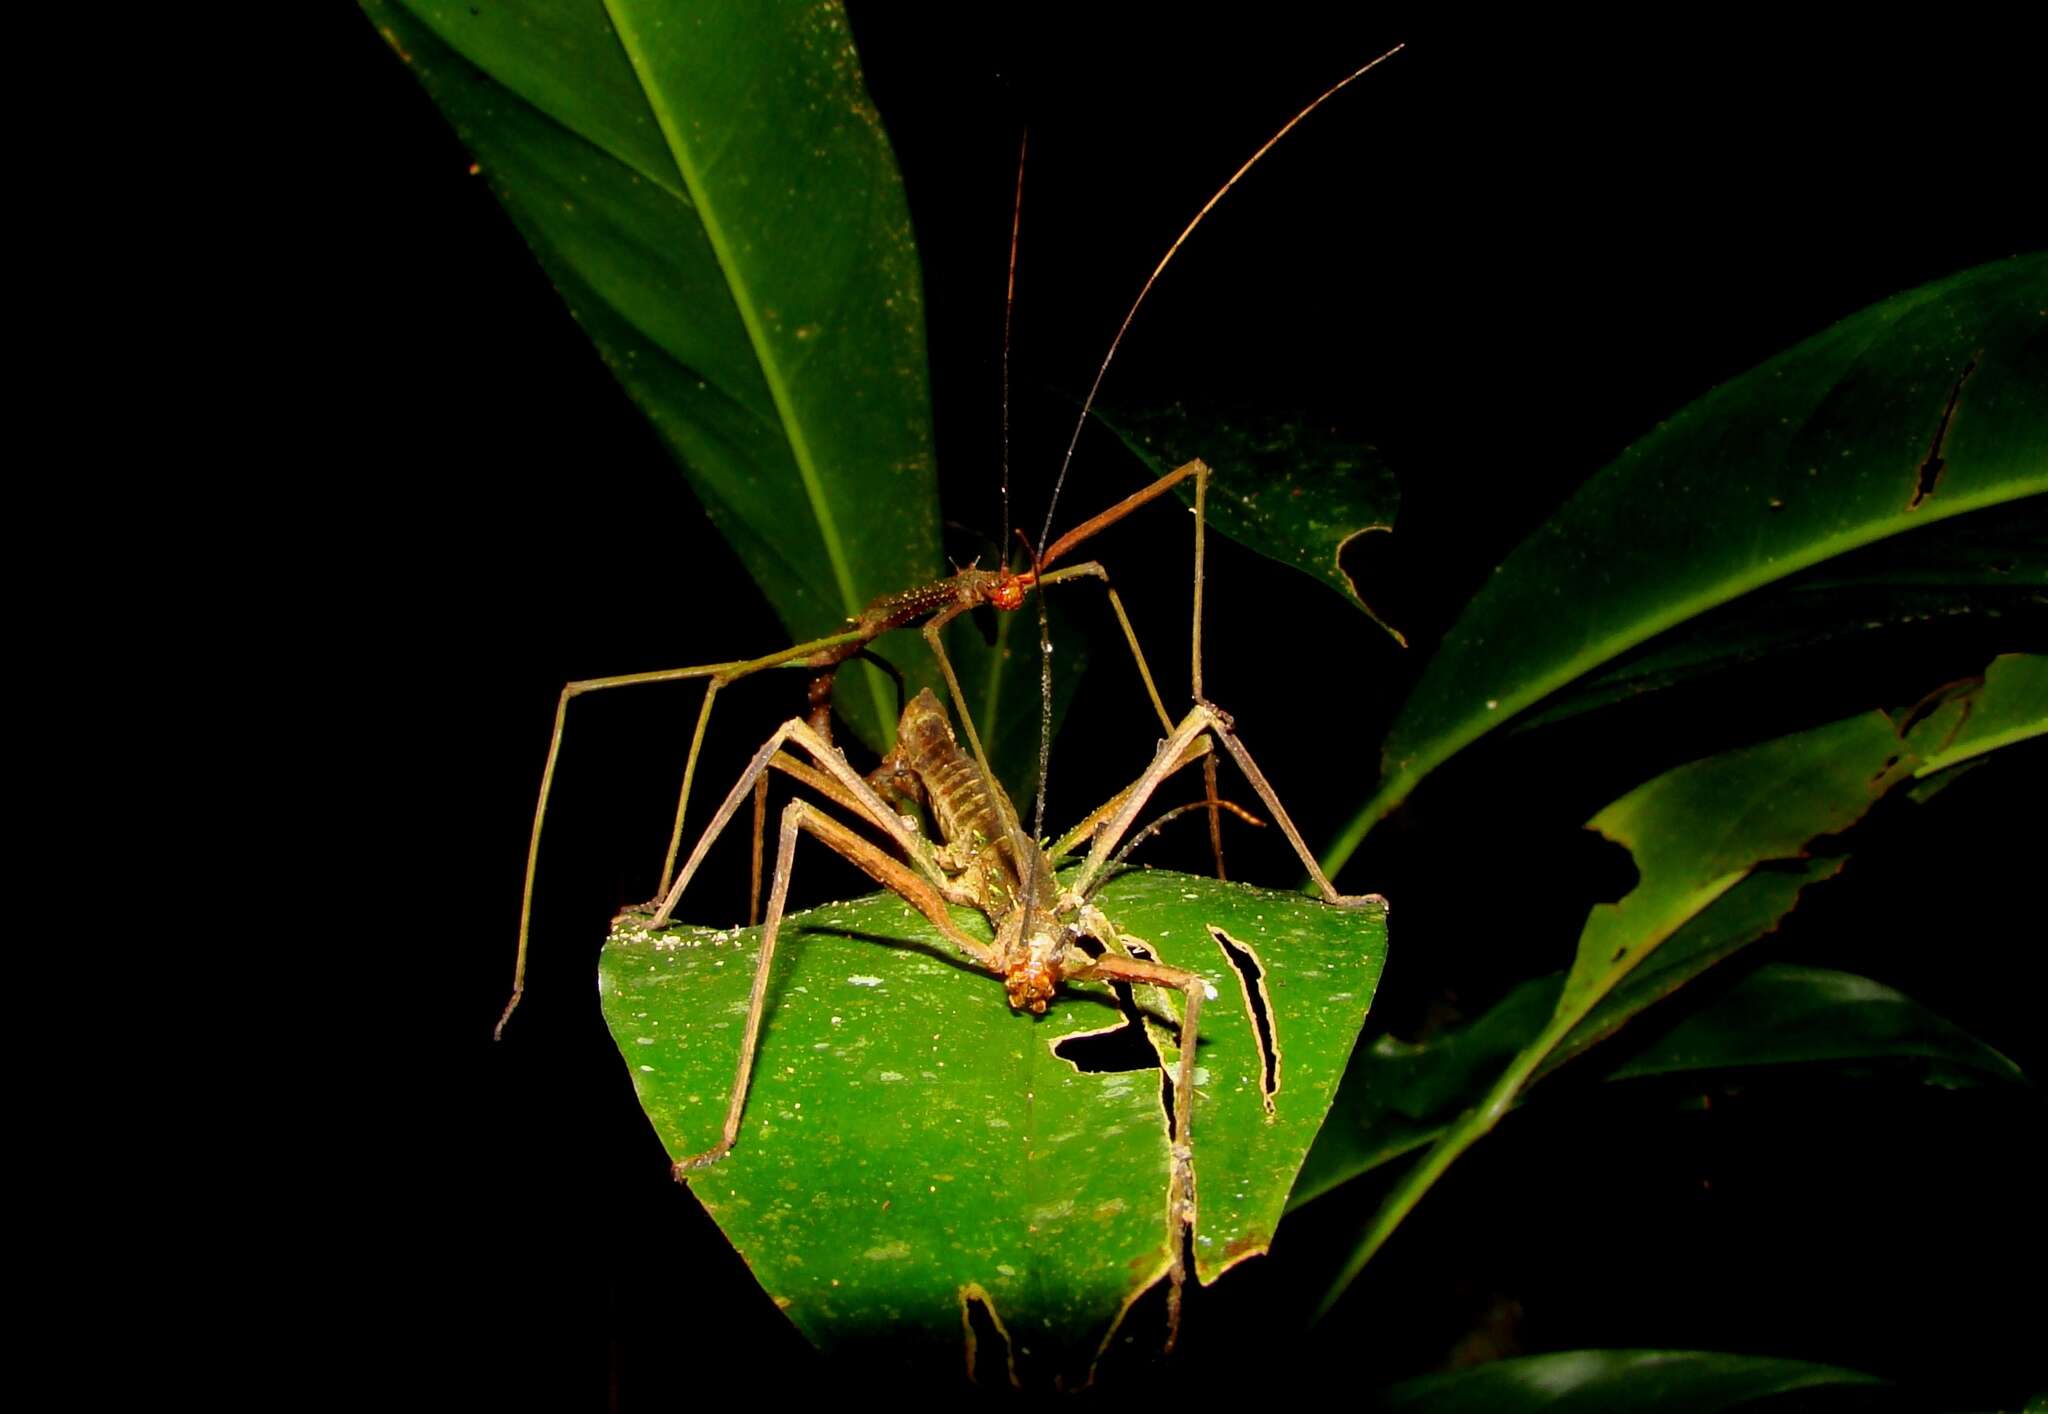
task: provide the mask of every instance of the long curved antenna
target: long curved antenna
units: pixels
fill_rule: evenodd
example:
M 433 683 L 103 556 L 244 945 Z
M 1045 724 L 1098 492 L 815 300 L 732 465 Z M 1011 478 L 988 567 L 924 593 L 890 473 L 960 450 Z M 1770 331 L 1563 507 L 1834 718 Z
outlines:
M 1296 126 L 1330 98 L 1406 47 L 1399 43 L 1328 88 L 1322 94 L 1297 113 L 1245 161 L 1229 179 L 1204 204 L 1163 255 L 1128 310 L 1101 363 L 1086 398 L 1058 474 L 1038 543 L 1042 554 L 1049 540 L 1057 501 L 1080 436 L 1107 370 L 1137 311 L 1164 269 L 1195 229 L 1237 182 L 1270 150 Z
M 1001 363 L 1001 475 L 1002 535 L 998 543 L 1006 559 L 1010 532 L 1010 366 L 1012 320 L 1014 308 L 1015 279 L 1021 222 L 1021 207 L 1028 138 L 1028 127 L 1020 136 L 1005 303 Z

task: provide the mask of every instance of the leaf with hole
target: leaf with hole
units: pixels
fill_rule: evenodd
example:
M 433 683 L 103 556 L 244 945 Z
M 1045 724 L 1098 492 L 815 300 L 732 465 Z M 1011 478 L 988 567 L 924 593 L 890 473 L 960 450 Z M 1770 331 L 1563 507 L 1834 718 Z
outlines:
M 768 1016 L 737 1145 L 722 1161 L 690 1176 L 690 1185 L 791 1321 L 823 1349 L 847 1349 L 883 1332 L 903 1361 L 959 1359 L 965 1291 L 978 1293 L 1018 1347 L 1011 1353 L 1026 1382 L 1081 1378 L 1122 1313 L 1167 1270 L 1168 1131 L 1161 1063 L 1174 1038 L 1166 999 L 1139 989 L 1139 1027 L 1106 990 L 1068 989 L 1042 1018 L 1011 1012 L 998 981 L 970 967 L 902 900 L 886 894 L 793 917 L 776 956 Z M 1216 988 L 1202 1010 L 1192 1130 L 1198 1213 L 1193 1266 L 1204 1283 L 1267 1246 L 1365 1018 L 1386 952 L 1383 911 L 1335 909 L 1298 896 L 1143 869 L 1120 876 L 1100 896 L 1106 913 L 1170 964 L 1194 969 Z M 607 944 L 600 977 L 605 1015 L 652 1122 L 672 1157 L 702 1152 L 721 1130 L 759 934 L 682 929 L 651 936 L 625 928 Z M 1092 1032 L 1131 1031 L 1125 1069 L 1085 1072 L 1061 1054 Z M 1270 1006 L 1272 1068 L 1243 976 L 1217 930 L 1253 954 Z M 986 937 L 977 915 L 961 910 L 957 920 Z
M 1659 634 L 1831 558 L 1957 516 L 2048 492 L 2048 325 L 2048 255 L 2028 255 L 1986 266 L 1889 299 L 1842 322 L 1691 404 L 1624 452 L 1502 563 L 1446 635 L 1387 736 L 1379 790 L 1333 847 L 1325 866 L 1334 871 L 1426 775 L 1465 746 Z
M 1250 412 L 1196 414 L 1179 404 L 1161 410 L 1118 410 L 1101 418 L 1156 477 L 1199 455 L 1213 467 L 1207 510 L 1210 527 L 1258 553 L 1302 571 L 1338 592 L 1403 647 L 1406 639 L 1376 609 L 1342 562 L 1347 551 L 1359 538 L 1392 533 L 1399 504 L 1399 483 L 1375 448 L 1296 417 Z M 1192 490 L 1182 490 L 1181 499 L 1192 506 Z
M 875 596 L 937 577 L 940 561 L 920 272 L 901 183 L 837 6 L 696 5 L 684 12 L 646 0 L 531 0 L 487 6 L 420 0 L 368 0 L 366 11 L 476 155 L 479 169 L 610 368 L 678 461 L 698 498 L 797 641 L 833 632 Z M 863 738 L 878 745 L 894 720 L 893 691 L 880 674 L 861 673 L 867 690 L 841 693 L 840 705 Z M 904 670 L 922 682 L 925 656 L 905 654 Z
M 2024 672 L 1949 686 L 1901 723 L 1878 711 L 1690 763 L 1659 776 L 1600 811 L 1588 825 L 1631 851 L 1640 874 L 1637 886 L 1616 903 L 1595 905 L 1583 930 L 1572 966 L 1537 1032 L 1509 1056 L 1486 1090 L 1452 1121 L 1382 1203 L 1322 1301 L 1326 1312 L 1440 1176 L 1512 1108 L 1532 1083 L 1710 967 L 1767 932 L 1791 908 L 1808 879 L 1827 877 L 1839 864 L 1809 857 L 1812 841 L 1848 829 L 1979 710 L 1999 715 L 2004 698 L 2026 695 L 2032 679 Z M 1359 1139 L 1349 1153 L 1329 1152 L 1310 1183 L 1319 1192 L 1391 1156 L 1400 1134 Z M 1497 1056 L 1501 1037 L 1491 1036 L 1460 1050 L 1466 1081 Z M 1514 998 L 1517 1017 L 1541 994 L 1533 983 Z M 1397 1127 L 1416 1139 L 1414 1116 Z

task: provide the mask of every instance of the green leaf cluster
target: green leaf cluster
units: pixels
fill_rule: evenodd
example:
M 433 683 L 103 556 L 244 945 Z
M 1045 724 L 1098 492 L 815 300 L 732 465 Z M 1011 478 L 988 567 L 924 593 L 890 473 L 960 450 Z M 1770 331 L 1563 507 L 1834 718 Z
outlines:
M 1327 1313 L 1447 1170 L 1518 1109 L 1538 1123 L 1547 1078 L 1569 1067 L 1606 1084 L 1794 1066 L 1868 1068 L 1946 1086 L 2028 1087 L 2014 1062 L 1909 995 L 1856 972 L 1770 957 L 1767 946 L 1814 887 L 1842 872 L 1867 821 L 1926 800 L 1965 770 L 1995 769 L 2048 730 L 2048 661 L 2038 651 L 2048 571 L 2048 254 L 2005 259 L 1883 299 L 1680 408 L 1589 479 L 1500 563 L 1440 636 L 1415 641 L 1416 676 L 1369 769 L 1347 765 L 1330 786 L 1354 813 L 1322 856 L 1335 877 L 1480 746 L 1497 753 L 1816 649 L 1873 645 L 1901 623 L 1987 627 L 1999 644 L 1968 672 L 1824 721 L 1785 719 L 1734 746 L 1705 730 L 1585 820 L 1632 859 L 1634 886 L 1590 911 L 1567 966 L 1517 978 L 1482 1012 L 1419 1038 L 1359 1037 L 1387 954 L 1386 918 L 1171 874 L 1133 872 L 1104 895 L 1120 926 L 1214 982 L 1197 1062 L 1198 1277 L 1205 1283 L 1273 1244 L 1283 1214 L 1367 1183 L 1385 1184 L 1362 1231 L 1329 1262 Z M 838 9 L 533 0 L 505 7 L 367 0 L 369 16 L 442 108 L 568 304 L 797 641 L 831 632 L 870 599 L 941 572 L 921 286 L 902 187 Z M 916 1362 L 957 1364 L 961 1332 L 994 1321 L 1017 1379 L 1077 1382 L 1165 1266 L 1167 1146 L 1159 1079 L 1174 1044 L 1170 999 L 1083 991 L 1041 1020 L 1018 1016 L 892 895 L 793 918 L 740 1145 L 692 1187 L 792 1322 L 822 1349 L 896 1340 Z M 1396 536 L 1397 468 L 1316 423 L 1178 407 L 1118 410 L 1109 421 L 1156 473 L 1197 454 L 1219 466 L 1209 524 L 1362 608 L 1360 642 L 1393 632 L 1345 560 L 1359 538 Z M 606 948 L 604 1012 L 649 1118 L 671 1155 L 702 1150 L 721 1121 L 757 935 L 620 931 Z M 1784 1361 L 1696 1352 L 1580 1351 L 1512 1360 L 1388 1389 L 1393 1407 L 1713 1407 L 1867 1376 Z M 1005 638 L 962 672 L 983 720 L 1001 713 L 1005 761 L 1029 761 L 1034 727 Z M 1133 1068 L 1083 1072 L 1055 1046 L 1087 1032 L 1125 1032 L 1151 1057 Z M 893 690 L 873 673 L 839 707 L 871 744 L 887 738 Z M 1240 970 L 1219 934 L 1251 946 L 1268 985 L 1279 1084 Z M 1446 948 L 1426 916 L 1403 915 L 1402 948 Z M 1710 990 L 1692 984 L 1752 947 L 1765 960 Z M 914 682 L 931 672 L 913 649 L 895 655 Z

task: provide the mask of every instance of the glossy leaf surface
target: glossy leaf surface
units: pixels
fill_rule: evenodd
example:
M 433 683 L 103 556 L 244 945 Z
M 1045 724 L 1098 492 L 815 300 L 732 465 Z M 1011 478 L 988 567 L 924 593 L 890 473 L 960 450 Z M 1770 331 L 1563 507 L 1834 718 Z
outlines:
M 1198 456 L 1212 468 L 1207 510 L 1211 528 L 1264 555 L 1320 580 L 1361 610 L 1394 639 L 1406 645 L 1401 633 L 1382 619 L 1341 564 L 1341 556 L 1357 537 L 1392 532 L 1399 505 L 1399 484 L 1375 448 L 1299 420 L 1268 415 L 1196 413 L 1179 405 L 1151 412 L 1119 411 L 1104 418 L 1152 473 L 1159 476 Z M 1192 487 L 1176 488 L 1185 503 L 1193 505 Z
M 1458 1114 L 1382 1203 L 1323 1302 L 1325 1312 L 1450 1164 L 1498 1123 L 1535 1079 L 1619 1027 L 1630 1017 L 1775 925 L 1813 870 L 1806 846 L 1855 823 L 1884 794 L 1910 778 L 1921 753 L 1950 738 L 1993 690 L 1983 679 L 1955 686 L 1902 728 L 1878 711 L 1688 764 L 1665 773 L 1599 812 L 1588 825 L 1631 850 L 1640 873 L 1637 886 L 1616 903 L 1594 906 L 1551 1013 L 1535 1036 L 1514 1052 L 1484 1093 Z M 1353 1162 L 1390 1156 L 1378 1138 L 1362 1144 Z M 1325 1168 L 1317 1182 L 1342 1182 L 1343 1173 Z
M 1638 1048 L 1624 1043 L 1601 1066 L 1607 1080 L 1819 1063 L 1920 1063 L 1925 1079 L 1949 1085 L 1984 1081 L 2026 1083 L 2009 1059 L 1900 992 L 1870 978 L 1831 969 L 1770 962 Z M 1562 973 L 1524 983 L 1477 1019 L 1421 1044 L 1383 1037 L 1360 1056 L 1307 1161 L 1290 1206 L 1298 1206 L 1437 1138 L 1458 1114 L 1482 1094 L 1500 1068 L 1539 1033 L 1563 984 Z
M 483 6 L 425 0 L 370 0 L 369 15 L 439 105 L 596 348 L 679 461 L 699 499 L 797 641 L 833 632 L 874 596 L 934 578 L 941 571 L 919 269 L 901 184 L 839 9 L 713 3 L 679 9 L 642 0 L 530 0 Z M 893 726 L 893 692 L 879 674 L 864 672 L 866 691 L 842 694 L 841 707 L 872 742 Z M 625 530 L 658 538 L 655 525 Z
M 2048 654 L 2006 654 L 1992 660 L 1980 684 L 1962 684 L 1959 696 L 1965 710 L 1954 715 L 1953 726 L 1936 734 L 1931 731 L 1914 775 L 1924 778 L 1980 757 L 1987 752 L 2048 733 Z
M 892 894 L 795 917 L 778 951 L 760 1053 L 737 1146 L 690 1185 L 794 1323 L 824 1349 L 847 1346 L 884 1331 L 906 1357 L 958 1358 L 964 1291 L 977 1291 L 1011 1337 L 1027 1384 L 1082 1375 L 1122 1310 L 1167 1270 L 1168 1133 L 1158 1056 L 1171 1057 L 1175 1033 L 1163 995 L 1139 989 L 1151 1042 L 1135 1037 L 1138 1068 L 1085 1074 L 1052 1050 L 1061 1039 L 1127 1024 L 1107 991 L 1072 987 L 1042 1019 L 1011 1012 L 998 982 L 966 961 Z M 1202 1010 L 1193 1131 L 1198 1207 L 1196 1270 L 1204 1282 L 1266 1247 L 1359 1032 L 1385 956 L 1385 914 L 1174 874 L 1133 871 L 1103 891 L 1104 910 L 1167 962 L 1192 968 L 1216 988 Z M 600 977 L 605 1013 L 649 1116 L 673 1157 L 707 1150 L 721 1131 L 760 935 L 680 929 L 653 936 L 625 928 L 607 944 Z M 1261 1048 L 1240 975 L 1211 929 L 1252 950 L 1263 968 L 1279 1063 L 1272 1112 L 1266 1110 Z M 975 914 L 960 911 L 961 925 L 987 935 Z
M 1549 698 L 1515 722 L 1516 731 L 1536 727 L 1730 670 L 1758 665 L 1798 664 L 1805 654 L 1854 641 L 1876 654 L 1906 635 L 1999 625 L 2008 642 L 2048 641 L 2048 497 L 2034 496 L 2012 505 L 1988 509 L 1856 551 L 1717 609 L 1628 653 Z
M 1570 1410 L 1574 1414 L 1598 1414 L 1602 1411 L 1658 1410 L 1666 1414 L 1716 1414 L 1794 1391 L 1833 1387 L 1872 1387 L 1884 1383 L 1874 1376 L 1855 1371 L 1783 1359 L 1699 1351 L 1577 1350 L 1503 1360 L 1470 1369 L 1403 1382 L 1382 1393 L 1378 1407 L 1420 1414 L 1462 1414 L 1466 1411 Z
M 1680 623 L 1840 554 L 1967 512 L 2048 492 L 2048 255 L 2030 255 L 1986 266 L 1898 296 L 1859 313 L 1693 403 L 1622 454 L 1504 561 L 1446 636 L 1387 737 L 1379 791 L 1331 850 L 1330 868 L 1347 860 L 1367 831 L 1446 758 L 1560 689 Z

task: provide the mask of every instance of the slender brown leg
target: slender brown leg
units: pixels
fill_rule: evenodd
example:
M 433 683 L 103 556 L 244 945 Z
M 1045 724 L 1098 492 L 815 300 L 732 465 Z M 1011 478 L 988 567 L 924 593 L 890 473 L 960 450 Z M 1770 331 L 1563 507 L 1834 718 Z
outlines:
M 858 639 L 859 633 L 844 633 L 800 644 L 756 659 L 654 671 L 570 682 L 560 693 L 532 823 L 523 886 L 514 979 L 511 994 L 493 1033 L 499 1039 L 523 995 L 536 870 L 545 815 L 560 754 L 569 702 L 589 692 L 646 684 L 713 678 L 703 705 L 685 771 L 683 798 L 679 802 L 675 834 L 680 839 L 683 812 L 716 685 L 759 671 L 798 664 L 802 659 Z M 662 886 L 673 858 L 672 847 Z
M 1169 1272 L 1167 1352 L 1172 1350 L 1177 1339 L 1186 1277 L 1186 1249 L 1197 1219 L 1192 1122 L 1195 1055 L 1199 1032 L 1198 1013 L 1207 986 L 1198 974 L 1110 952 L 1096 959 L 1088 972 L 1071 974 L 1171 988 L 1180 991 L 1184 999 L 1175 1082 L 1167 1214 L 1167 1235 L 1172 1256 Z M 1089 909 L 1086 921 L 1098 925 L 1103 922 L 1098 911 Z
M 768 774 L 764 773 L 755 780 L 753 806 L 753 842 L 748 927 L 756 926 L 760 920 L 764 828 L 767 803 Z
M 1083 577 L 1092 577 L 1101 581 L 1139 673 L 1147 695 L 1163 728 L 1170 732 L 1174 724 L 1164 705 L 1133 627 L 1121 600 L 1105 569 L 1099 562 L 1089 561 L 1041 576 L 1038 582 L 1041 588 Z
M 930 843 L 908 830 L 858 773 L 802 719 L 792 719 L 781 726 L 756 753 L 715 814 L 647 926 L 660 927 L 666 923 L 708 851 L 786 742 L 798 744 L 845 791 L 869 821 L 889 836 L 943 898 L 969 905 L 976 901 L 945 877 L 931 858 Z
M 952 920 L 943 896 L 916 873 L 836 820 L 803 801 L 791 801 L 783 812 L 766 922 L 752 986 L 742 1046 L 720 1141 L 713 1148 L 676 1161 L 672 1171 L 678 1179 L 723 1157 L 733 1147 L 738 1134 L 764 1016 L 771 965 L 785 911 L 798 831 L 810 833 L 921 911 L 954 944 L 988 970 L 996 971 L 994 949 L 962 932 Z
M 972 606 L 958 602 L 935 613 L 921 630 L 945 681 L 953 710 L 977 763 L 992 780 L 996 777 L 989 765 L 975 723 L 942 640 L 943 629 Z M 1165 730 L 1172 730 L 1172 720 L 1167 713 L 1127 613 L 1104 567 L 1092 560 L 1043 576 L 1038 582 L 1040 588 L 1090 577 L 1102 582 L 1134 660 L 1149 699 Z
M 1205 693 L 1201 650 L 1205 575 L 1206 493 L 1210 471 L 1198 458 L 1190 464 L 1194 469 L 1195 493 L 1191 651 L 1191 695 L 1197 703 L 1205 701 Z M 1210 835 L 1218 880 L 1226 879 L 1219 809 L 1212 803 L 1208 812 Z M 1216 764 L 1212 756 L 1203 763 L 1206 798 L 1212 802 L 1218 799 Z
M 1325 902 L 1339 906 L 1385 905 L 1379 895 L 1350 896 L 1339 893 L 1325 876 L 1270 784 L 1232 730 L 1228 719 L 1209 704 L 1199 701 L 1161 746 L 1145 772 L 1130 789 L 1121 809 L 1096 835 L 1094 845 L 1073 886 L 1083 897 L 1092 892 L 1118 843 L 1129 830 L 1161 780 L 1184 764 L 1181 759 L 1191 742 L 1206 731 L 1213 733 L 1235 760 L 1309 872 Z
M 1045 558 L 1049 564 L 1074 544 L 1094 534 L 1189 478 L 1194 481 L 1193 597 L 1190 660 L 1192 698 L 1203 702 L 1205 693 L 1201 650 L 1205 575 L 1206 492 L 1211 471 L 1198 457 L 1156 479 L 1153 483 L 1075 529 L 1051 547 Z M 1169 731 L 1173 730 L 1113 587 L 1110 595 L 1162 723 Z M 1218 879 L 1227 878 L 1223 852 L 1220 807 L 1212 805 L 1208 809 L 1211 844 Z M 1207 800 L 1219 799 L 1214 761 L 1203 766 Z M 1059 574 L 1075 573 L 1088 567 L 1078 566 Z M 1047 575 L 1042 582 L 1050 582 L 1055 576 Z
M 1097 808 L 1055 842 L 1047 854 L 1056 862 L 1064 859 L 1083 844 L 1089 842 L 1104 823 L 1116 815 L 1127 802 L 1134 787 L 1126 787 Z M 1213 754 L 1215 748 L 1207 737 L 1197 737 L 1187 745 L 1180 760 L 1171 768 L 1170 774 Z M 1253 824 L 1263 824 L 1252 817 L 1247 817 Z
M 1335 906 L 1354 907 L 1369 905 L 1385 906 L 1386 899 L 1379 894 L 1350 895 L 1339 893 L 1323 871 L 1281 803 L 1277 795 L 1225 717 L 1205 702 L 1199 709 L 1209 715 L 1214 732 L 1272 814 L 1326 902 Z

